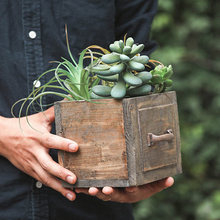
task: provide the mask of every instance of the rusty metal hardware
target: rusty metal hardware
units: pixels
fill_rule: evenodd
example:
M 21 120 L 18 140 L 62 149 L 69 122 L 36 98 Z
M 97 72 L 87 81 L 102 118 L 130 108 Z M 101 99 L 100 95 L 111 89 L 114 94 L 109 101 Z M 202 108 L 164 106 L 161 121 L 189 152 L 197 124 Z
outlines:
M 152 133 L 148 133 L 147 136 L 147 144 L 148 142 L 147 146 L 149 147 L 153 145 L 157 142 L 164 141 L 171 141 L 174 137 L 174 133 L 173 135 L 172 129 L 168 129 L 166 132 L 168 133 L 161 135 L 155 135 Z

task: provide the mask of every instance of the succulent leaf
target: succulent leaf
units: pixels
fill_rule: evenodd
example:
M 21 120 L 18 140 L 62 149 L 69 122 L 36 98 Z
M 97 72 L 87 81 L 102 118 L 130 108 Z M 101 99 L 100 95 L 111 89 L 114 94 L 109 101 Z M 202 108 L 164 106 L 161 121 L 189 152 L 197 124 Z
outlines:
M 128 55 L 129 55 L 132 49 L 130 46 L 125 46 L 123 49 L 123 54 Z
M 173 70 L 171 65 L 169 65 L 166 70 L 166 71 L 163 76 L 164 79 L 169 79 L 173 74 Z
M 97 85 L 92 88 L 92 92 L 99 96 L 103 96 L 106 97 L 111 95 L 111 88 L 107 86 L 101 85 Z
M 110 70 L 113 74 L 117 74 L 122 72 L 125 68 L 125 64 L 121 63 L 116 65 L 115 65 L 110 68 Z
M 112 64 L 119 61 L 120 60 L 120 56 L 119 55 L 114 53 L 109 53 L 111 54 L 106 54 L 101 57 L 101 59 L 104 63 L 108 64 Z
M 124 97 L 126 94 L 126 85 L 124 81 L 123 80 L 119 80 L 121 81 L 118 81 L 114 87 L 112 88 L 111 92 L 111 96 L 116 99 L 120 99 L 124 98 Z
M 98 75 L 99 78 L 106 81 L 113 82 L 117 82 L 118 80 L 118 74 L 114 74 L 116 75 L 106 76 Z
M 143 71 L 145 68 L 145 66 L 141 63 L 131 60 L 132 61 L 128 61 L 130 62 L 128 63 L 130 68 L 133 70 L 138 71 Z
M 130 61 L 130 59 L 127 55 L 123 54 L 120 55 L 120 59 L 122 62 L 126 62 Z
M 134 48 L 135 43 L 132 48 L 132 50 L 130 54 L 132 56 L 133 56 L 141 52 L 144 48 L 144 44 L 140 44 L 135 47 Z
M 144 84 L 148 82 L 152 77 L 152 74 L 150 72 L 144 71 L 143 72 L 139 72 L 136 76 L 140 78 L 143 82 Z
M 109 70 L 110 68 L 110 66 L 108 65 L 104 65 L 100 64 L 96 66 L 93 66 L 92 68 L 92 72 L 101 71 Z
M 170 79 L 166 79 L 168 80 L 165 80 L 164 84 L 167 88 L 168 87 L 172 86 L 173 82 L 174 81 Z
M 114 44 L 110 44 L 110 46 L 109 47 L 112 52 L 121 53 L 122 51 L 122 50 L 119 45 L 118 41 L 115 41 Z
M 127 84 L 128 83 L 130 85 L 134 86 L 138 86 L 142 84 L 142 82 L 141 78 L 138 77 L 133 74 L 132 72 L 128 71 L 124 73 L 123 78 Z
M 124 47 L 124 43 L 123 40 L 119 40 L 119 46 L 121 49 L 122 51 Z
M 141 55 L 143 56 L 135 56 L 132 60 L 143 64 L 147 64 L 149 60 L 149 57 L 145 55 Z
M 131 96 L 141 96 L 146 95 L 150 93 L 152 88 L 151 85 L 146 84 L 144 85 L 130 89 L 127 91 L 127 94 Z
M 93 71 L 93 73 L 95 73 L 99 75 L 106 76 L 111 76 L 117 74 L 113 72 L 109 69 L 110 70 L 97 71 Z
M 93 99 L 103 99 L 107 97 L 105 97 L 96 95 L 95 93 L 91 92 L 90 94 L 90 98 Z
M 134 39 L 131 37 L 129 37 L 126 41 L 126 46 L 128 46 L 132 47 L 132 46 L 134 43 Z
M 153 83 L 154 84 L 159 84 L 163 82 L 163 79 L 161 75 L 157 74 L 153 75 L 153 76 L 151 80 Z

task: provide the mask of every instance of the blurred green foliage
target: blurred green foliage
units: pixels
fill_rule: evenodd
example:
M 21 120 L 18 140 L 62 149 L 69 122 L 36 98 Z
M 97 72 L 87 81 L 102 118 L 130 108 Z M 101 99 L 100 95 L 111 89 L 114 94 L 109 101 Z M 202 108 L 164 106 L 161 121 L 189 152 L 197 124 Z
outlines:
M 142 220 L 148 219 L 155 220 L 220 220 L 220 115 L 220 64 L 218 55 L 220 51 L 220 37 L 217 36 L 220 25 L 220 17 L 217 15 L 220 10 L 220 0 L 186 0 L 182 1 L 164 0 L 160 0 L 158 13 L 153 23 L 152 36 L 159 44 L 157 51 L 152 54 L 152 57 L 161 61 L 165 64 L 172 64 L 175 72 L 173 77 L 174 83 L 173 90 L 176 90 L 177 94 L 179 111 L 182 151 L 183 174 L 176 177 L 174 186 L 144 201 L 135 204 L 135 220 Z

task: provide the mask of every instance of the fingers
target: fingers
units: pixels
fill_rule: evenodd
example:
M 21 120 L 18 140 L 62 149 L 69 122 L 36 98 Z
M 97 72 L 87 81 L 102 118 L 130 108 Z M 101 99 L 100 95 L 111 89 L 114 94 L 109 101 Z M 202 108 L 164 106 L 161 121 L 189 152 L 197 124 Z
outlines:
M 123 203 L 128 202 L 129 198 L 128 199 L 128 194 L 126 193 L 125 192 L 123 189 L 119 189 L 106 186 L 102 190 L 98 190 L 96 194 L 94 195 L 98 198 L 104 201 L 110 201 L 119 202 Z
M 88 191 L 88 195 L 89 194 L 92 196 L 98 195 L 96 194 L 99 192 L 98 188 L 92 187 L 90 187 Z
M 166 188 L 171 187 L 174 183 L 174 178 L 173 177 L 169 177 L 165 180 L 165 184 Z
M 64 168 L 60 165 L 54 161 L 52 159 L 47 153 L 41 153 L 41 154 L 38 160 L 39 163 L 44 170 L 53 176 L 58 177 L 58 178 L 63 180 L 69 183 L 70 184 L 75 184 L 77 177 L 70 171 Z M 40 155 L 40 152 L 39 153 Z
M 140 186 L 135 187 L 118 188 L 114 188 L 106 186 L 102 190 L 94 187 L 88 188 L 90 189 L 76 189 L 75 191 L 78 193 L 83 193 L 95 196 L 100 199 L 104 201 L 111 201 L 125 203 L 132 203 L 137 202 L 141 200 L 146 199 L 155 194 L 173 185 L 174 181 L 175 180 L 171 177 L 165 179 L 151 183 Z
M 43 184 L 59 192 L 70 201 L 74 201 L 76 197 L 75 193 L 70 190 L 63 187 L 60 181 L 56 179 L 56 178 L 49 174 L 40 166 L 37 166 L 36 164 L 35 169 L 36 175 L 38 180 Z
M 69 152 L 74 152 L 78 151 L 78 144 L 75 142 L 71 140 L 55 135 L 48 133 L 47 133 L 41 136 L 41 144 L 46 147 L 49 148 L 55 149 L 62 150 Z
M 104 187 L 102 190 L 95 187 L 90 187 L 89 189 L 85 188 L 76 188 L 75 191 L 77 193 L 83 193 L 88 195 L 95 196 L 100 199 L 104 201 L 110 201 L 112 199 L 111 196 L 111 195 L 113 192 L 114 191 L 112 187 Z
M 145 192 L 147 191 L 149 195 L 150 196 L 163 190 L 173 185 L 174 183 L 174 179 L 171 177 L 170 177 L 154 182 L 141 186 Z

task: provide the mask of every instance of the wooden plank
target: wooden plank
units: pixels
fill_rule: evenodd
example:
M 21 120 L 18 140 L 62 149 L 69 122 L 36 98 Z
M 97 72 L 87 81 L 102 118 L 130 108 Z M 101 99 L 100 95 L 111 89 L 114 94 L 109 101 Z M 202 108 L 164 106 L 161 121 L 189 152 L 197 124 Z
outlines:
M 127 160 L 128 166 L 128 170 L 129 182 L 130 186 L 134 186 L 137 185 L 137 179 L 136 160 L 136 156 L 137 146 L 138 148 L 140 144 L 139 141 L 139 133 L 137 129 L 137 124 L 138 126 L 137 119 L 136 100 L 132 98 L 133 99 L 124 99 L 123 102 L 124 122 L 125 138 L 126 142 Z
M 114 187 L 126 187 L 130 186 L 129 180 L 125 179 L 108 179 L 102 180 L 92 179 L 88 179 L 84 180 L 80 179 L 78 180 L 77 180 L 76 184 L 72 185 L 67 183 L 63 181 L 62 185 L 67 188 L 79 188 L 77 187 L 84 188 L 88 188 L 92 186 L 99 187 L 109 186 Z
M 177 158 L 176 173 L 177 174 L 178 174 L 182 173 L 182 168 L 181 151 L 181 142 L 180 131 L 179 124 L 178 109 L 176 93 L 175 92 L 173 96 L 174 98 L 174 104 L 175 102 L 174 109 L 174 116 L 176 120 L 175 119 L 176 135 L 176 147 L 177 155 L 176 153 Z
M 57 102 L 54 104 L 55 108 L 54 107 L 55 115 L 55 122 L 56 120 L 55 126 L 56 130 L 56 134 L 63 137 L 62 122 L 61 111 L 60 102 Z M 58 156 L 58 161 L 60 165 L 64 167 L 64 153 L 63 151 L 59 151 Z
M 91 180 L 120 179 L 128 179 L 127 162 L 126 147 L 125 142 L 122 103 L 112 99 L 107 99 L 105 100 L 100 100 L 101 104 L 93 103 L 89 103 L 84 101 L 74 102 L 63 102 L 56 106 L 60 107 L 61 117 L 60 121 L 56 121 L 56 123 L 63 123 L 57 127 L 62 127 L 62 136 L 74 140 L 79 144 L 80 150 L 76 153 L 63 152 L 63 156 L 59 155 L 59 160 L 62 160 L 63 166 L 76 174 L 79 180 Z
M 134 98 L 136 104 L 137 114 L 132 115 L 134 123 L 133 124 L 135 132 L 136 138 L 139 138 L 139 145 L 135 145 L 135 151 L 136 171 L 137 175 L 136 179 L 137 181 L 137 185 L 140 185 L 164 178 L 171 175 L 175 175 L 181 172 L 180 149 L 180 141 L 178 119 L 178 113 L 176 107 L 176 97 L 175 92 L 166 92 L 168 93 L 149 95 L 150 96 L 138 97 Z M 166 142 L 159 143 L 151 147 L 147 147 L 147 132 L 154 133 L 157 135 L 163 134 L 166 130 L 171 128 L 173 130 L 175 138 L 170 142 Z M 135 142 L 138 144 L 138 141 Z

